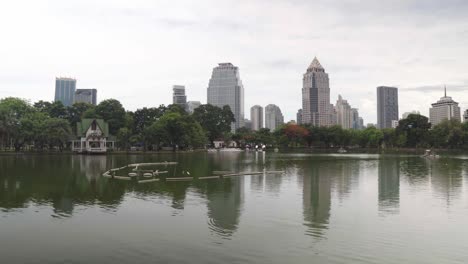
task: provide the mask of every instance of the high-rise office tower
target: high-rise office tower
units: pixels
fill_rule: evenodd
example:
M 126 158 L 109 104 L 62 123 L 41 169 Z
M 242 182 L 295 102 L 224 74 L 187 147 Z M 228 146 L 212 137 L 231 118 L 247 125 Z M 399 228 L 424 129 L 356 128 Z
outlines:
M 252 107 L 251 107 L 250 111 L 251 121 L 252 130 L 255 131 L 257 131 L 263 128 L 263 109 L 261 106 L 257 105 L 256 105 Z
M 296 122 L 298 125 L 302 124 L 302 111 L 303 113 L 302 109 L 300 109 L 297 111 L 296 118 Z
M 352 124 L 351 128 L 354 129 L 361 129 L 359 113 L 357 108 L 351 108 L 351 124 Z
M 276 105 L 272 104 L 270 104 L 265 107 L 265 128 L 267 128 L 271 130 L 269 131 L 273 131 L 280 127 L 280 126 L 284 124 L 284 118 L 280 108 Z
M 227 105 L 229 106 L 234 115 L 235 121 L 230 127 L 233 132 L 237 129 L 244 126 L 244 88 L 241 81 L 238 67 L 237 67 L 230 63 L 219 63 L 218 66 L 213 69 L 212 74 L 207 91 L 207 102 L 212 105 L 220 107 Z
M 399 120 L 398 103 L 398 89 L 395 87 L 378 86 L 377 89 L 377 127 L 381 129 L 386 128 L 392 128 L 392 120 Z
M 58 79 L 56 76 L 55 89 L 55 97 L 54 101 L 60 101 L 62 102 L 64 106 L 70 106 L 72 105 L 74 101 L 74 97 L 76 89 L 76 79 L 70 78 L 59 77 Z
M 179 105 L 180 106 L 185 109 L 186 108 L 187 98 L 185 94 L 185 86 L 179 85 L 173 85 L 173 104 Z
M 353 124 L 351 107 L 347 101 L 347 100 L 342 99 L 341 95 L 339 95 L 336 104 L 335 108 L 337 117 L 337 125 L 339 125 L 344 129 L 348 129 L 352 128 Z
M 464 122 L 468 122 L 468 109 L 466 110 L 465 111 L 463 116 L 464 118 Z
M 303 77 L 302 100 L 302 124 L 311 124 L 315 126 L 329 126 L 333 124 L 330 101 L 330 94 L 329 79 L 328 75 L 316 57 L 315 57 Z
M 457 102 L 456 102 L 450 97 L 446 96 L 446 90 L 445 88 L 444 96 L 439 100 L 435 103 L 432 104 L 432 107 L 429 112 L 431 125 L 434 126 L 438 124 L 444 120 L 451 120 L 453 119 L 461 121 L 460 113 L 460 109 Z
M 248 119 L 244 119 L 244 127 L 248 129 L 248 130 L 252 130 L 252 124 L 250 120 Z
M 86 103 L 94 105 L 97 105 L 97 90 L 95 89 L 76 89 L 74 97 L 74 103 L 78 103 L 83 102 L 81 103 Z
M 199 107 L 200 105 L 201 107 L 201 103 L 198 101 L 188 101 L 187 104 L 187 112 L 189 113 L 193 113 L 195 109 Z
M 359 117 L 359 125 L 360 129 L 364 129 L 364 121 L 362 117 Z

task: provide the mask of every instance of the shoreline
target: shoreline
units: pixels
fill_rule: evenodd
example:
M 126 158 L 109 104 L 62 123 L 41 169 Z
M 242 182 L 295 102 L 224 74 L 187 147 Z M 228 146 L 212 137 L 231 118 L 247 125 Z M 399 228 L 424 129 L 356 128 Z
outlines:
M 84 154 L 73 152 L 69 150 L 63 151 L 21 151 L 17 152 L 13 151 L 0 151 L 0 156 L 30 155 L 146 155 L 169 154 L 181 154 L 198 153 L 203 152 L 208 153 L 207 149 L 198 149 L 196 150 L 182 150 L 174 151 L 170 150 L 152 151 L 112 151 L 107 153 L 97 154 Z M 346 149 L 348 153 L 342 153 L 343 155 L 350 154 L 422 154 L 427 148 L 388 148 L 384 149 L 372 148 L 352 148 Z M 312 153 L 337 154 L 338 148 L 311 148 L 301 147 L 299 148 L 280 148 L 280 153 Z M 434 148 L 433 151 L 443 154 L 468 154 L 468 149 L 440 149 Z M 274 149 L 268 149 L 267 152 L 272 152 Z

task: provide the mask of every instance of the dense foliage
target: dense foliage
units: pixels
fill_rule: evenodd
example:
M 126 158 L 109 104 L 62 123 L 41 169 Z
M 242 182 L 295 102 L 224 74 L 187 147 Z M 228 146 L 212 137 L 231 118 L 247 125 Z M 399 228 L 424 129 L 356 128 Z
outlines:
M 125 150 L 135 146 L 145 150 L 157 150 L 163 147 L 174 149 L 202 148 L 216 140 L 223 140 L 227 143 L 236 142 L 238 146 L 261 144 L 280 147 L 319 147 L 323 148 L 338 147 L 383 148 L 437 148 L 468 149 L 468 123 L 461 123 L 455 120 L 445 121 L 432 127 L 427 117 L 413 114 L 400 121 L 396 129 L 378 129 L 371 127 L 361 130 L 346 130 L 338 126 L 318 127 L 288 123 L 276 130 L 262 129 L 254 131 L 244 128 L 238 129 L 235 134 L 231 133 L 231 123 L 235 121 L 232 113 L 228 106 L 221 108 L 210 105 L 202 105 L 192 114 L 186 113 L 184 109 L 176 105 L 142 108 L 135 111 L 126 111 L 120 102 L 114 99 L 105 100 L 96 106 L 83 103 L 78 103 L 66 108 L 61 102 L 48 102 L 40 101 L 32 104 L 25 100 L 11 97 L 0 100 L 0 149 L 16 150 L 29 149 L 39 150 L 52 149 L 62 150 L 70 146 L 70 140 L 76 139 L 76 124 L 83 118 L 101 118 L 108 122 L 111 135 L 116 139 L 119 147 Z

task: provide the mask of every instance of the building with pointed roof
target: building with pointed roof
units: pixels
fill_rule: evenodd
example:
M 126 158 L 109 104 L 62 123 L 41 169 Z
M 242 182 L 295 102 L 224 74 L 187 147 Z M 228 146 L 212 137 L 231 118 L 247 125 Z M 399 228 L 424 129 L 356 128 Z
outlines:
M 444 87 L 444 96 L 440 98 L 437 102 L 432 104 L 432 106 L 429 110 L 430 120 L 431 125 L 434 126 L 440 123 L 444 120 L 457 120 L 461 121 L 461 115 L 460 108 L 457 101 L 456 103 L 452 98 L 447 96 L 446 89 Z
M 77 135 L 77 140 L 72 141 L 72 151 L 80 153 L 103 153 L 107 152 L 108 148 L 114 148 L 114 141 L 109 140 L 110 137 L 108 123 L 101 119 L 82 119 L 82 121 L 77 123 L 76 129 Z
M 316 57 L 314 58 L 303 76 L 302 99 L 302 117 L 301 124 L 311 124 L 315 126 L 329 126 L 334 124 L 333 111 L 334 107 L 330 103 L 330 95 L 329 78 L 325 70 Z

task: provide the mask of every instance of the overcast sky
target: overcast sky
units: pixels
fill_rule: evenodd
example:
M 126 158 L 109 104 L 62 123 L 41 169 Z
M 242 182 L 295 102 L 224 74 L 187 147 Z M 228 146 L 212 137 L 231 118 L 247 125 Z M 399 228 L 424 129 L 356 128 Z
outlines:
M 184 1 L 180 0 L 81 0 L 27 1 L 2 1 L 0 8 L 0 97 L 13 96 L 36 100 L 53 100 L 56 76 L 76 77 L 78 88 L 98 88 L 98 101 L 109 98 L 119 99 L 128 110 L 172 103 L 172 84 L 185 85 L 188 99 L 206 103 L 206 91 L 212 68 L 220 62 L 231 62 L 239 67 L 245 90 L 246 118 L 252 105 L 275 103 L 282 109 L 286 120 L 295 119 L 296 112 L 301 106 L 302 76 L 315 55 L 330 75 L 331 101 L 334 105 L 339 93 L 358 109 L 366 122 L 376 123 L 376 87 L 380 85 L 399 86 L 400 113 L 416 109 L 427 115 L 429 106 L 443 95 L 443 85 L 447 85 L 448 92 L 465 110 L 468 105 L 468 1 L 462 0 L 381 1 L 367 0 L 313 1 L 239 0 L 235 1 L 211 0 Z

